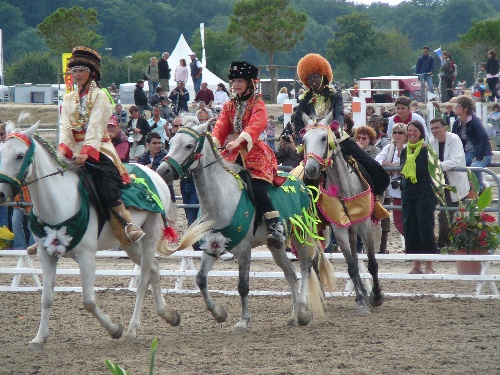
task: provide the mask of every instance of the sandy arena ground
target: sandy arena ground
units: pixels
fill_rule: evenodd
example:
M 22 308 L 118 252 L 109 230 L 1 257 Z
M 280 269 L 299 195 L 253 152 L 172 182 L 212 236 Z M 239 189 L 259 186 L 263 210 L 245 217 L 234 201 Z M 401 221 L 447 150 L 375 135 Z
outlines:
M 151 342 L 158 337 L 158 347 L 155 374 L 309 374 L 491 374 L 500 372 L 498 353 L 500 346 L 500 300 L 455 299 L 439 299 L 430 297 L 386 298 L 385 303 L 368 315 L 357 315 L 354 298 L 328 298 L 326 318 L 313 320 L 309 326 L 292 328 L 285 325 L 291 311 L 290 297 L 250 297 L 251 322 L 247 334 L 236 334 L 231 331 L 240 314 L 240 300 L 238 296 L 215 295 L 215 300 L 229 311 L 227 323 L 215 323 L 205 309 L 201 295 L 166 294 L 167 302 L 181 314 L 182 319 L 180 327 L 172 327 L 156 316 L 150 292 L 144 303 L 141 325 L 137 340 L 112 340 L 94 318 L 83 309 L 80 293 L 56 292 L 53 312 L 50 319 L 50 335 L 43 352 L 31 352 L 26 346 L 37 332 L 40 315 L 40 292 L 1 293 L 2 305 L 0 324 L 6 328 L 0 336 L 0 374 L 107 374 L 103 359 L 109 359 L 118 363 L 133 374 L 147 374 Z M 382 287 L 385 292 L 430 292 L 474 293 L 474 282 L 419 282 L 382 280 Z M 104 312 L 127 327 L 134 306 L 135 294 L 130 291 L 96 291 L 97 302 Z M 288 290 L 284 280 L 252 279 L 251 290 Z M 131 262 L 127 259 L 98 259 L 98 268 L 132 269 Z M 209 278 L 209 287 L 213 289 L 236 290 L 237 278 Z M 96 286 L 127 287 L 129 279 L 117 277 L 97 277 Z M 406 272 L 410 265 L 404 262 L 380 262 L 380 272 Z M 277 271 L 271 260 L 256 260 L 251 267 L 256 271 Z M 79 277 L 59 276 L 55 285 L 80 285 Z M 178 269 L 179 260 L 161 259 L 162 269 Z M 217 262 L 216 269 L 237 269 L 236 260 Z M 441 273 L 454 273 L 453 264 L 439 263 L 434 266 Z M 162 278 L 162 288 L 173 288 L 175 278 Z M 77 265 L 71 260 L 63 259 L 60 266 L 73 268 Z M 346 270 L 343 261 L 333 264 L 336 271 Z M 185 288 L 195 287 L 191 279 L 186 279 Z M 8 278 L 4 274 L 0 278 L 1 285 L 8 283 Z M 23 276 L 23 284 L 31 282 L 28 276 Z M 7 258 L 3 258 L 1 266 L 6 266 Z M 338 279 L 339 290 L 344 284 Z M 495 265 L 494 274 L 500 272 Z

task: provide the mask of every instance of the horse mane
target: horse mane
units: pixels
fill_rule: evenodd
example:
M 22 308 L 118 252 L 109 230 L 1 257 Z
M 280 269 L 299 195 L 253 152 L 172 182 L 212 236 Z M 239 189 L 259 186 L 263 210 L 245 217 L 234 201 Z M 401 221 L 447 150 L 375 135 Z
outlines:
M 33 137 L 37 142 L 38 144 L 42 146 L 57 163 L 65 169 L 67 169 L 67 165 L 59 156 L 54 146 L 48 141 L 39 134 L 35 133 Z

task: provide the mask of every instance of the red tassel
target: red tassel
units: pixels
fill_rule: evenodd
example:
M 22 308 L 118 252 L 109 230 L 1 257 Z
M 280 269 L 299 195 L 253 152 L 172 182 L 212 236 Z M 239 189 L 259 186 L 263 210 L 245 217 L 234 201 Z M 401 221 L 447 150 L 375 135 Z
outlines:
M 163 229 L 163 238 L 169 241 L 170 242 L 176 242 L 179 240 L 179 236 L 174 227 L 170 226 L 168 226 Z

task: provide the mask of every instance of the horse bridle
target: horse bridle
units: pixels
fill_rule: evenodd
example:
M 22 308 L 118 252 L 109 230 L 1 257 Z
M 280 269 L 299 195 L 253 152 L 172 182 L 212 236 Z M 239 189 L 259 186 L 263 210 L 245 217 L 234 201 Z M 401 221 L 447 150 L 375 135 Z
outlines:
M 173 166 L 180 176 L 184 175 L 195 161 L 196 161 L 201 157 L 201 153 L 200 153 L 203 148 L 206 137 L 206 133 L 201 134 L 190 128 L 186 127 L 181 127 L 177 132 L 177 134 L 185 134 L 191 136 L 196 142 L 196 146 L 192 152 L 186 160 L 181 164 L 171 157 L 167 155 L 163 160 Z
M 306 132 L 312 129 L 322 129 L 327 132 L 328 142 L 327 147 L 323 156 L 317 154 L 312 152 L 307 152 L 304 145 L 305 156 L 305 160 L 312 158 L 321 166 L 323 171 L 327 167 L 332 165 L 333 161 L 331 157 L 336 147 L 335 140 L 335 136 L 333 132 L 329 126 L 321 124 L 312 124 L 305 127 L 305 132 Z
M 21 167 L 16 176 L 8 175 L 4 173 L 0 173 L 0 182 L 7 183 L 14 187 L 13 196 L 16 196 L 20 192 L 21 188 L 25 185 L 24 181 L 27 175 L 28 169 L 33 161 L 34 154 L 35 148 L 35 144 L 32 139 L 27 137 L 21 133 L 11 133 L 6 139 L 12 138 L 16 138 L 20 140 L 28 146 L 28 149 L 23 159 Z

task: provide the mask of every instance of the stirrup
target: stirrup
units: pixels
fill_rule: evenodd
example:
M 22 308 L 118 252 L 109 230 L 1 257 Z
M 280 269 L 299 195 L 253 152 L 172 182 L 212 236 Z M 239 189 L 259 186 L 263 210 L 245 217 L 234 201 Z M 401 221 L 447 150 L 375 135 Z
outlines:
M 124 228 L 125 229 L 124 231 L 126 236 L 129 240 L 131 242 L 135 243 L 140 241 L 145 235 L 145 234 L 140 227 L 133 223 L 127 223 Z M 134 240 L 129 235 L 129 228 L 133 229 L 130 232 L 135 231 L 135 233 L 136 233 L 140 232 L 141 234 L 139 238 Z M 135 230 L 134 228 L 135 226 Z

